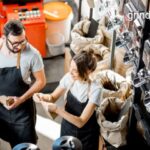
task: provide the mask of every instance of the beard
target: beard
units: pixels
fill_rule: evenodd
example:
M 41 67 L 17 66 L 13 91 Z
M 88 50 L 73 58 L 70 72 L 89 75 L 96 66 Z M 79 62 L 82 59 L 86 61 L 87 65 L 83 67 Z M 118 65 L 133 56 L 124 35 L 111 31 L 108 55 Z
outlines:
M 20 48 L 14 47 L 15 48 L 11 49 L 7 41 L 6 40 L 6 45 L 9 51 L 15 54 L 18 53 L 26 47 L 22 48 L 24 47 Z

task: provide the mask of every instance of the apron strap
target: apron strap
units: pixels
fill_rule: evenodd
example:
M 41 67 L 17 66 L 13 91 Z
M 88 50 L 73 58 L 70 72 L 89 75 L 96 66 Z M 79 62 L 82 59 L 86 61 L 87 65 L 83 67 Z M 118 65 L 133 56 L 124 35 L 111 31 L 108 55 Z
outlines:
M 21 68 L 20 67 L 20 60 L 21 56 L 21 52 L 22 51 L 18 52 L 17 57 L 17 69 Z
M 69 86 L 66 91 L 64 97 L 65 102 L 66 101 L 67 95 L 69 91 L 73 85 L 75 81 L 73 81 Z M 88 93 L 87 91 L 88 95 L 87 96 L 89 100 L 90 93 L 91 81 L 89 79 L 88 84 Z
M 64 96 L 64 100 L 66 101 L 67 95 L 69 91 L 73 85 L 75 81 L 72 81 L 72 82 L 67 89 Z

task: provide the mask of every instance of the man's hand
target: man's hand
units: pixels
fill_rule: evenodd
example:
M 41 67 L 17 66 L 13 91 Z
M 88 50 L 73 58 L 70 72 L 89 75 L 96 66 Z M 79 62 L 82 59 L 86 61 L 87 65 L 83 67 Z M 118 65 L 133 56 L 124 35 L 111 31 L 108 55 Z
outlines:
M 10 105 L 6 107 L 8 110 L 11 110 L 18 107 L 21 103 L 23 103 L 22 99 L 21 99 L 18 97 L 9 97 L 15 100 L 14 101 L 14 102 Z

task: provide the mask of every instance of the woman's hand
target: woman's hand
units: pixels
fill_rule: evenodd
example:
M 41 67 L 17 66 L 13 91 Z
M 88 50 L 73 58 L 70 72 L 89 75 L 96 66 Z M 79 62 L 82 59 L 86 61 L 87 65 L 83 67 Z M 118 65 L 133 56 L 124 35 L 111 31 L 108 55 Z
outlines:
M 52 116 L 52 119 L 55 119 L 57 115 L 56 112 L 57 108 L 58 108 L 56 104 L 52 103 L 48 103 L 48 102 L 41 101 L 41 105 L 42 103 L 43 108 L 48 116 L 51 118 Z
M 53 112 L 56 113 L 57 109 L 58 108 L 56 104 L 52 103 L 50 103 L 49 102 L 48 107 L 49 112 Z
M 36 93 L 33 95 L 33 100 L 38 103 L 40 103 L 42 101 L 50 102 L 51 100 L 51 95 L 50 94 Z
M 45 110 L 49 112 L 55 112 L 56 114 L 57 106 L 57 105 L 53 103 L 49 103 L 47 102 L 41 101 L 41 103 Z

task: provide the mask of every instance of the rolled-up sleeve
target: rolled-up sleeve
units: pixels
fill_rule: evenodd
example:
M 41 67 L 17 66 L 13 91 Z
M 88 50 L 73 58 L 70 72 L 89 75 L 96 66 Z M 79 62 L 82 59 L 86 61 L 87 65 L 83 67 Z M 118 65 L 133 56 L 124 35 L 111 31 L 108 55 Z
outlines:
M 39 52 L 36 52 L 36 54 L 35 52 L 31 62 L 31 70 L 32 72 L 36 72 L 42 70 L 44 67 L 43 60 Z

